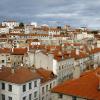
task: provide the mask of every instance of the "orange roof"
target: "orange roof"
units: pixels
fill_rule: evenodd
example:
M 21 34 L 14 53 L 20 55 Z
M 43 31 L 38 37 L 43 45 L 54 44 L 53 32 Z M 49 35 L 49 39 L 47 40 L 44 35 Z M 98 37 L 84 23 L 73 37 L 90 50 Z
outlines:
M 32 43 L 33 42 L 41 42 L 37 39 L 33 39 Z
M 61 46 L 49 45 L 30 45 L 31 50 L 33 48 L 34 49 L 38 49 L 50 51 L 61 50 Z
M 55 78 L 57 78 L 55 77 L 57 76 L 52 73 L 54 72 L 41 68 L 37 69 L 36 72 L 41 76 L 39 77 L 43 77 L 42 78 L 41 82 L 44 83 L 49 81 Z
M 25 55 L 23 54 L 27 53 L 27 48 L 13 48 L 12 53 L 12 55 Z
M 78 97 L 83 98 L 94 100 L 100 100 L 100 91 L 98 90 L 99 86 L 99 80 L 97 75 L 95 74 L 99 71 L 100 73 L 100 68 L 98 68 L 98 69 L 87 72 L 85 73 L 87 74 L 82 75 L 80 78 L 71 80 L 70 81 L 66 81 L 61 84 L 60 84 L 52 89 L 53 94 L 54 93 L 58 93 L 67 95 L 74 96 Z
M 95 48 L 91 50 L 90 53 L 91 54 L 97 53 L 100 52 L 100 48 Z
M 0 48 L 0 53 L 10 53 L 11 51 L 11 49 L 9 48 Z
M 88 57 L 88 54 L 84 52 L 79 51 L 79 54 L 76 54 L 76 50 L 72 50 L 74 51 L 71 51 L 71 57 L 74 57 L 76 60 L 79 59 Z
M 64 60 L 68 58 L 71 58 L 69 54 L 65 51 L 58 51 L 54 52 L 54 59 L 56 59 L 58 61 Z
M 17 33 L 10 33 L 7 35 L 11 35 L 14 36 L 12 35 L 17 36 L 50 36 L 47 34 L 35 34 L 31 33 L 29 34 L 19 33 L 21 34 Z
M 0 80 L 13 83 L 20 84 L 30 81 L 41 77 L 37 74 L 37 73 L 32 71 L 32 70 L 29 69 L 24 67 L 20 67 L 16 69 L 15 69 L 14 73 L 11 72 L 11 68 L 9 68 L 5 67 L 5 68 L 0 69 Z

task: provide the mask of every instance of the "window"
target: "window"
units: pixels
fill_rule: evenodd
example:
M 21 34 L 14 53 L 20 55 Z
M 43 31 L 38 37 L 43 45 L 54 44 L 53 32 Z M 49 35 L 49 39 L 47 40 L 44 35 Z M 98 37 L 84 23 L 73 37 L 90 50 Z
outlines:
M 44 94 L 44 87 L 42 87 L 42 94 Z
M 46 85 L 46 93 L 48 90 L 48 85 Z
M 37 87 L 37 81 L 34 81 L 34 87 Z
M 23 96 L 23 100 L 26 100 L 26 95 L 24 98 Z
M 8 60 L 10 60 L 10 57 L 8 57 Z
M 8 91 L 12 92 L 12 85 L 8 85 Z
M 29 89 L 32 89 L 32 83 L 29 83 Z
M 53 83 L 53 86 L 55 86 L 55 80 Z
M 59 65 L 59 70 L 61 70 L 60 66 Z
M 52 87 L 52 83 L 50 83 L 50 90 Z
M 3 63 L 6 61 L 2 60 L 2 64 Z
M 38 100 L 38 98 L 37 98 L 33 100 Z
M 8 100 L 12 100 L 12 97 L 8 97 Z
M 44 100 L 44 97 L 42 97 L 42 100 Z
M 64 96 L 61 94 L 58 95 L 60 99 L 61 98 Z
M 74 96 L 73 95 L 72 100 L 76 100 L 76 97 Z
M 27 91 L 26 90 L 26 85 L 23 85 L 23 92 Z
M 64 65 L 62 65 L 62 70 L 64 67 Z
M 34 98 L 38 97 L 37 96 L 37 91 L 35 91 L 34 94 Z
M 1 100 L 5 100 L 5 95 L 3 93 L 1 96 Z
M 29 94 L 29 100 L 32 100 L 32 94 Z
M 5 83 L 2 83 L 2 89 L 5 90 Z

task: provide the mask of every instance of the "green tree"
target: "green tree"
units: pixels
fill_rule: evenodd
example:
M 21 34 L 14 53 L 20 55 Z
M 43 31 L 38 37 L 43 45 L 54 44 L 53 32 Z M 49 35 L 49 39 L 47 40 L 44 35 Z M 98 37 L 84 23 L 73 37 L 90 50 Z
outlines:
M 20 28 L 23 28 L 24 27 L 24 23 L 22 21 L 19 25 Z

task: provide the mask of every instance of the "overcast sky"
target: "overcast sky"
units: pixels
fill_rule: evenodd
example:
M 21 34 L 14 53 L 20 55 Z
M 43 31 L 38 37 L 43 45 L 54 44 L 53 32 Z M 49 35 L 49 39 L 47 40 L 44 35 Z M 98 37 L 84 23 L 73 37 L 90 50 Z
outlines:
M 96 27 L 100 27 L 100 0 L 0 0 L 0 20 L 6 19 L 8 18 L 12 18 L 18 20 L 18 21 L 31 22 L 45 23 L 61 25 L 62 24 L 68 24 L 74 26 L 81 26 Z M 56 22 L 58 23 L 55 23 Z

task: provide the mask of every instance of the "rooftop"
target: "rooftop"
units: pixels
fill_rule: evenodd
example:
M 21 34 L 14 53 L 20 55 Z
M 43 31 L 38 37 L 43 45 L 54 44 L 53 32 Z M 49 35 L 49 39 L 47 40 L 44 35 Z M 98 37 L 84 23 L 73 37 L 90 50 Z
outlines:
M 14 69 L 7 67 L 3 67 L 5 68 L 0 69 L 0 80 L 4 81 L 18 84 L 22 84 L 26 82 L 28 82 L 32 80 L 40 78 L 40 77 L 37 73 L 32 71 L 32 70 L 25 67 L 21 67 Z
M 39 68 L 35 71 L 41 76 L 39 77 L 42 77 L 41 83 L 43 83 L 47 82 L 56 78 L 56 74 L 55 76 L 52 71 L 41 68 Z
M 82 98 L 90 99 L 95 100 L 100 100 L 100 95 L 99 86 L 100 76 L 98 80 L 98 76 L 95 74 L 98 72 L 100 72 L 100 68 L 98 68 L 98 69 L 87 72 L 83 74 L 82 74 L 80 78 L 71 80 L 69 81 L 65 81 L 52 89 L 53 94 L 54 93 L 58 93 L 67 95 L 74 96 Z

